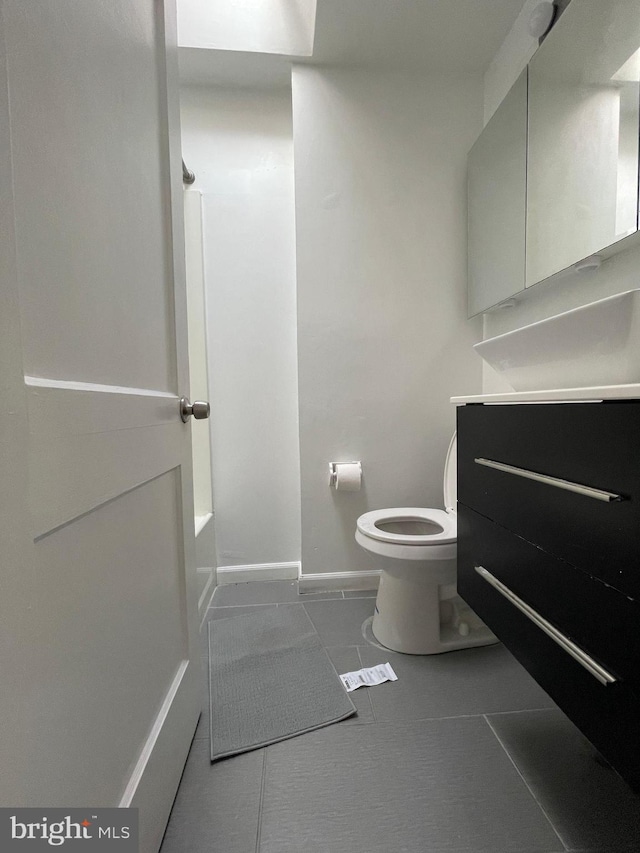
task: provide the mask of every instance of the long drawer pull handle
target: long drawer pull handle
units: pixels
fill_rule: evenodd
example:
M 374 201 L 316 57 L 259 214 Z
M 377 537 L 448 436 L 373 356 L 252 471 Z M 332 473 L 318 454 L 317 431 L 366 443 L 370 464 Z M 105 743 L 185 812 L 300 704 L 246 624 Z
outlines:
M 624 500 L 621 495 L 535 472 L 488 459 L 479 457 L 473 460 L 477 464 L 532 480 L 586 496 L 600 501 L 611 502 Z
M 580 664 L 604 686 L 614 683 L 618 680 L 599 664 L 571 640 L 558 630 L 486 569 L 481 566 L 474 566 L 475 570 L 479 575 L 499 592 Z

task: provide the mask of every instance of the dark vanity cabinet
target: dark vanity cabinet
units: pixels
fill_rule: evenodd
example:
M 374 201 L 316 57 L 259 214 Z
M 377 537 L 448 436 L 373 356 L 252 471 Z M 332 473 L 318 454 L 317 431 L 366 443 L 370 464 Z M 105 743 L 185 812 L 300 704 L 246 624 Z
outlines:
M 640 791 L 640 400 L 536 404 L 467 405 L 458 407 L 458 590 L 461 595 L 633 788 Z

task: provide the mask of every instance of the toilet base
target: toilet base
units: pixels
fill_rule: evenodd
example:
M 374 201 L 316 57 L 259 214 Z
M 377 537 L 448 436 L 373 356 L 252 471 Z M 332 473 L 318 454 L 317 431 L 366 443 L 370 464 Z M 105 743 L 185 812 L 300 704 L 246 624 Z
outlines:
M 437 654 L 460 649 L 495 644 L 498 640 L 479 618 L 456 593 L 456 559 L 413 563 L 399 562 L 382 571 L 371 629 L 377 641 L 391 650 L 407 654 Z

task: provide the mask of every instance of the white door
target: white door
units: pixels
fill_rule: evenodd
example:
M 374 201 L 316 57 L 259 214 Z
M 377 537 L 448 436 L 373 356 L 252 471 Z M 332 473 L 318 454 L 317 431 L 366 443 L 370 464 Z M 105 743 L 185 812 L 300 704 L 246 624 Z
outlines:
M 174 0 L 0 0 L 0 727 L 0 806 L 140 806 L 142 853 L 157 851 L 199 712 L 197 627 L 190 428 L 181 421 L 178 401 L 188 382 Z

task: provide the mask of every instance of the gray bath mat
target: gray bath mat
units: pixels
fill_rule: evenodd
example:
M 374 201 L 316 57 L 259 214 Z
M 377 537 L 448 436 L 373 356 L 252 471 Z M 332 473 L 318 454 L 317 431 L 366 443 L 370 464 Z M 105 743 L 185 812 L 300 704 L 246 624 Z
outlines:
M 346 693 L 303 607 L 295 606 L 276 607 L 249 615 L 209 621 L 209 668 L 211 761 L 261 747 L 341 720 L 355 714 L 355 707 Z

